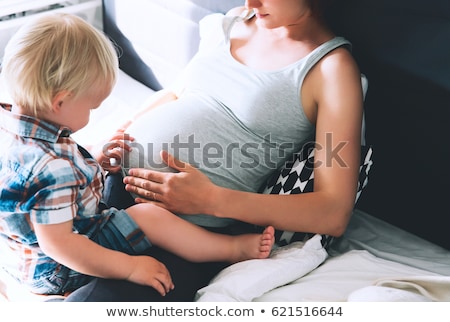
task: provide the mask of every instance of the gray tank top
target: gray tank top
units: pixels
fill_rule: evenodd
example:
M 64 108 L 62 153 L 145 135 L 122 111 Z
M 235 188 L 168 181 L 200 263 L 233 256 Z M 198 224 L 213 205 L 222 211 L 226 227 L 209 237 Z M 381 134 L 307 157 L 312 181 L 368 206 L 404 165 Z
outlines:
M 234 18 L 230 20 L 219 13 L 204 18 L 200 25 L 202 39 L 199 51 L 184 70 L 174 87 L 179 97 L 176 101 L 164 105 L 143 116 L 129 127 L 129 133 L 137 140 L 132 144 L 133 150 L 124 160 L 125 169 L 132 167 L 143 167 L 166 171 L 171 171 L 162 164 L 159 153 L 162 149 L 167 150 L 180 159 L 196 166 L 217 185 L 241 191 L 257 192 L 275 170 L 282 166 L 288 157 L 300 150 L 303 144 L 314 137 L 314 127 L 305 116 L 300 97 L 300 90 L 304 79 L 308 72 L 321 58 L 334 49 L 349 44 L 347 40 L 337 37 L 321 45 L 305 57 L 294 63 L 277 70 L 257 70 L 244 65 L 235 60 L 230 52 L 229 31 L 238 20 Z M 218 218 L 202 214 L 181 216 L 187 220 L 202 226 L 219 227 L 228 225 L 233 220 Z

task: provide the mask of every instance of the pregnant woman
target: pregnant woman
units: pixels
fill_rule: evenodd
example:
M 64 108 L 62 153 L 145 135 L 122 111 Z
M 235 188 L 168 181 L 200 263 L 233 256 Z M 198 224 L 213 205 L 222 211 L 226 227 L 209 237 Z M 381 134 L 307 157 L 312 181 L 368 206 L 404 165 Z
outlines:
M 277 229 L 340 236 L 345 230 L 354 206 L 358 178 L 363 100 L 360 71 L 349 50 L 348 40 L 336 36 L 325 24 L 322 13 L 327 1 L 301 0 L 247 0 L 244 7 L 231 10 L 227 15 L 213 14 L 199 23 L 202 40 L 199 51 L 173 86 L 157 93 L 147 107 L 135 116 L 123 129 L 135 140 L 128 143 L 132 150 L 124 155 L 123 161 L 125 190 L 121 191 L 123 177 L 109 176 L 109 201 L 129 200 L 128 204 L 116 205 L 125 207 L 132 203 L 151 202 L 209 230 L 229 234 L 258 231 L 261 227 L 272 226 Z M 155 247 L 149 253 L 166 265 L 177 287 L 164 298 L 150 289 L 126 282 L 107 280 L 96 280 L 73 294 L 68 300 L 82 301 L 192 301 L 197 290 L 207 284 L 226 264 L 218 263 L 191 263 Z M 316 141 L 314 191 L 306 194 L 286 195 L 266 195 L 258 193 L 269 176 L 308 141 Z

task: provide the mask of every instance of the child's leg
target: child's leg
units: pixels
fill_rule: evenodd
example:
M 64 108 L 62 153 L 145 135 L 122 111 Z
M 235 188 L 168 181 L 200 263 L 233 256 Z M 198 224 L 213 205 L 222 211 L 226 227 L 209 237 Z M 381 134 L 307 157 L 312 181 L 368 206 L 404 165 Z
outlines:
M 247 234 L 236 236 L 214 233 L 186 221 L 178 217 L 165 209 L 149 204 L 138 204 L 126 209 L 127 213 L 134 219 L 152 243 L 188 260 L 195 262 L 220 261 L 224 261 L 232 263 L 248 259 L 261 258 L 267 258 L 274 243 L 274 227 L 269 227 L 261 234 Z

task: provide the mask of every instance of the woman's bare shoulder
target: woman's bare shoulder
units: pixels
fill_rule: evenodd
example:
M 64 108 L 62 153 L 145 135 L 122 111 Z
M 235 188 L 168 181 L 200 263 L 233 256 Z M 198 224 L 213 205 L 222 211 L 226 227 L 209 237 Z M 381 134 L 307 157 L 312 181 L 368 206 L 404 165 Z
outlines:
M 346 48 L 341 47 L 334 50 L 328 54 L 320 61 L 318 65 L 320 65 L 323 71 L 328 71 L 332 75 L 352 74 L 356 75 L 360 75 L 359 69 L 357 64 L 352 55 Z

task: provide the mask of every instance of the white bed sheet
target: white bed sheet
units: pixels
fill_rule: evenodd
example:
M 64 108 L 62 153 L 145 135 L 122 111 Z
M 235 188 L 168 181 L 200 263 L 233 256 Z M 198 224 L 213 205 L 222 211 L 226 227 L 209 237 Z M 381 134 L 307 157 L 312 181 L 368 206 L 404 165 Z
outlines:
M 330 255 L 338 254 L 353 250 L 366 250 L 372 254 L 380 258 L 393 261 L 440 274 L 450 276 L 450 251 L 390 224 L 360 210 L 355 210 L 346 232 L 343 237 L 337 243 L 333 244 L 330 250 Z
M 343 237 L 330 248 L 329 253 L 330 257 L 320 266 L 307 275 L 285 286 L 273 290 L 259 297 L 254 301 L 320 301 L 375 300 L 374 293 L 381 290 L 372 286 L 390 286 L 391 293 L 384 293 L 383 297 L 376 297 L 381 301 L 408 300 L 417 301 L 415 294 L 425 295 L 423 300 L 450 301 L 450 251 L 442 248 L 374 217 L 359 210 L 355 210 L 346 233 Z M 395 290 L 406 290 L 411 293 L 409 297 L 402 297 L 399 291 L 396 296 L 391 296 Z M 424 285 L 423 280 L 430 280 L 430 285 Z M 402 281 L 410 281 L 410 284 L 400 283 Z M 397 281 L 397 283 L 386 283 L 389 281 Z M 361 289 L 369 292 L 362 293 Z

